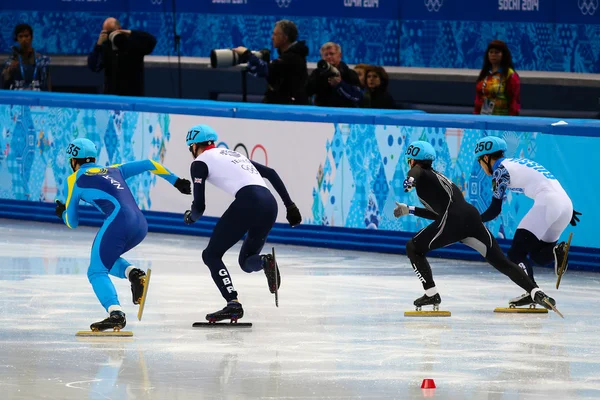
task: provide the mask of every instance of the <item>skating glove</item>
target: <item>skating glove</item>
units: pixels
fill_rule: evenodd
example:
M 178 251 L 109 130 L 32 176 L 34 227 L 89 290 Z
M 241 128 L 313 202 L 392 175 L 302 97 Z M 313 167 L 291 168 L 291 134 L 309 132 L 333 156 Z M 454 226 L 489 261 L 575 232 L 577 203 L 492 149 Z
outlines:
M 396 207 L 394 210 L 394 216 L 397 218 L 407 215 L 410 213 L 410 207 L 405 204 L 396 202 Z
M 580 215 L 582 215 L 583 214 L 574 210 L 573 211 L 572 218 L 570 222 L 570 223 L 572 226 L 576 226 L 579 221 L 580 221 L 578 217 Z
M 286 218 L 289 223 L 292 227 L 299 225 L 302 221 L 302 217 L 298 208 L 293 202 L 292 204 L 287 207 L 287 211 Z
M 190 181 L 186 179 L 179 178 L 174 182 L 174 187 L 178 189 L 181 193 L 188 195 L 192 194 L 191 193 L 191 183 Z
M 404 190 L 405 192 L 409 192 L 414 189 L 414 181 L 415 181 L 414 177 L 408 177 L 404 180 L 403 184 Z
M 187 210 L 184 214 L 184 223 L 188 225 L 190 225 L 194 223 L 196 221 L 192 219 L 192 212 L 191 210 Z
M 62 220 L 62 216 L 64 211 L 66 210 L 66 206 L 59 200 L 57 200 L 55 201 L 56 205 L 55 212 L 58 218 Z

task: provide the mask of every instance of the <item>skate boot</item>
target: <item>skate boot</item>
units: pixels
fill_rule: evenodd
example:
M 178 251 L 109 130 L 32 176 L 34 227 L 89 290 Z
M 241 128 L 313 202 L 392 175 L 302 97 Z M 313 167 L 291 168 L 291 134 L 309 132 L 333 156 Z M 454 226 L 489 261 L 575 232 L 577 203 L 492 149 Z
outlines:
M 522 295 L 512 299 L 509 302 L 509 307 L 512 308 L 527 306 L 532 306 L 530 307 L 535 308 L 535 304 L 536 304 L 532 299 L 529 293 L 526 293 Z
M 536 303 L 550 310 L 550 309 L 557 313 L 557 314 L 563 318 L 564 318 L 560 311 L 555 307 L 556 303 L 554 299 L 548 296 L 542 291 L 539 289 L 534 289 L 535 291 L 534 297 L 535 303 Z
M 554 246 L 553 251 L 555 262 L 555 272 L 556 276 L 562 276 L 566 271 L 568 267 L 568 246 L 566 242 L 562 242 Z
M 426 295 L 426 294 L 419 298 L 415 300 L 413 304 L 416 306 L 416 310 L 421 311 L 421 306 L 433 305 L 433 310 L 435 311 L 439 311 L 439 305 L 441 302 L 441 298 L 439 294 L 439 293 L 432 296 L 430 297 Z
M 281 278 L 278 266 L 272 254 L 261 255 L 261 261 L 265 275 L 266 275 L 270 292 L 273 294 L 278 290 L 281 284 Z
M 117 311 L 110 312 L 110 316 L 102 321 L 94 323 L 90 325 L 90 329 L 94 332 L 99 332 L 111 329 L 115 331 L 119 331 L 126 326 L 126 319 L 125 314 L 121 311 Z
M 236 323 L 238 319 L 243 318 L 244 312 L 242 306 L 238 301 L 234 300 L 227 303 L 226 307 L 219 311 L 206 315 L 206 320 L 210 323 L 214 323 L 222 320 L 229 319 L 231 320 L 231 323 Z
M 129 274 L 129 279 L 131 283 L 132 296 L 133 300 L 133 304 L 137 305 L 140 304 L 141 299 L 143 295 L 144 289 L 145 284 L 146 286 L 146 273 L 140 269 L 134 268 L 136 269 L 131 270 Z

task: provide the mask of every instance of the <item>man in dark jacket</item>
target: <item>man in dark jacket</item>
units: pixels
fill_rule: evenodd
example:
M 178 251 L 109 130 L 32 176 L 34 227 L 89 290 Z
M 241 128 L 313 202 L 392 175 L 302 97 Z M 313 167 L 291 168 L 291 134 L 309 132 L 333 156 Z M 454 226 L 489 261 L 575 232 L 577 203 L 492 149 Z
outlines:
M 281 20 L 276 23 L 273 31 L 272 40 L 273 47 L 277 49 L 279 57 L 271 62 L 267 62 L 257 57 L 249 50 L 242 46 L 233 49 L 243 60 L 248 62 L 248 72 L 255 76 L 267 78 L 268 87 L 263 99 L 263 103 L 280 104 L 295 104 L 308 105 L 308 97 L 305 90 L 308 77 L 306 58 L 309 51 L 304 41 L 297 41 L 298 33 L 297 26 L 290 20 Z
M 323 45 L 320 50 L 322 58 L 317 65 L 317 67 L 311 74 L 308 80 L 307 91 L 308 96 L 315 95 L 314 104 L 318 106 L 339 107 L 357 107 L 364 97 L 360 85 L 360 81 L 357 73 L 348 67 L 345 63 L 341 61 L 342 55 L 340 45 L 333 42 L 328 42 Z
M 111 94 L 133 96 L 144 96 L 144 56 L 152 52 L 156 44 L 156 38 L 149 33 L 133 30 L 123 30 L 118 20 L 114 18 L 107 18 L 104 23 L 98 40 L 93 50 L 88 57 L 88 67 L 95 72 L 100 72 L 103 68 L 105 73 L 104 94 Z

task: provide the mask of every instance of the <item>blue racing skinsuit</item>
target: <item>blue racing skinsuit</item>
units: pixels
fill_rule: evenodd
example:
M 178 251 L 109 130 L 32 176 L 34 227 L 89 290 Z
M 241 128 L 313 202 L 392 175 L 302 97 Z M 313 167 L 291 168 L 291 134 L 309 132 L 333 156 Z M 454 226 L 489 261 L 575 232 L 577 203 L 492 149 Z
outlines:
M 160 164 L 152 160 L 144 160 L 106 167 L 93 163 L 83 164 L 78 171 L 69 176 L 66 183 L 67 198 L 65 203 L 66 209 L 61 217 L 69 228 L 75 229 L 79 224 L 78 206 L 81 199 L 99 210 L 106 218 L 93 243 L 90 264 L 87 275 L 96 295 L 107 312 L 110 306 L 120 305 L 115 288 L 107 274 L 126 279 L 126 270 L 131 264 L 120 256 L 136 246 L 145 238 L 148 228 L 147 222 L 125 181 L 130 177 L 149 171 L 173 184 L 179 178 Z

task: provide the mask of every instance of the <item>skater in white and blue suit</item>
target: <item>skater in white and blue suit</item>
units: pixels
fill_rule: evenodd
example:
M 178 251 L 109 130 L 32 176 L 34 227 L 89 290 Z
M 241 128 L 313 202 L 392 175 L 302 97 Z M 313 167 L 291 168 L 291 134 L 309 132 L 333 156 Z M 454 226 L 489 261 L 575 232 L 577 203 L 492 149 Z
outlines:
M 93 332 L 116 328 L 121 329 L 126 325 L 125 315 L 121 308 L 115 288 L 108 275 L 131 280 L 133 303 L 138 305 L 143 292 L 145 280 L 145 272 L 132 266 L 122 255 L 136 246 L 145 238 L 148 228 L 147 221 L 138 206 L 126 182 L 127 178 L 149 171 L 163 178 L 176 187 L 181 193 L 191 194 L 191 181 L 179 178 L 160 164 L 152 160 L 136 161 L 120 165 L 106 167 L 96 164 L 97 150 L 93 142 L 84 138 L 79 138 L 72 141 L 66 151 L 72 169 L 74 173 L 68 177 L 66 184 L 66 202 L 56 201 L 56 214 L 70 228 L 75 229 L 79 223 L 79 201 L 83 200 L 96 208 L 105 216 L 105 220 L 95 239 L 92 249 L 90 264 L 87 275 L 97 297 L 110 316 L 104 320 L 90 325 Z
M 239 264 L 242 270 L 249 273 L 264 270 L 271 293 L 275 293 L 281 282 L 278 268 L 276 262 L 270 254 L 259 255 L 276 220 L 278 211 L 277 203 L 266 184 L 264 178 L 269 180 L 281 198 L 287 210 L 286 218 L 292 227 L 301 223 L 302 218 L 296 205 L 292 201 L 283 182 L 275 170 L 250 160 L 241 154 L 232 150 L 215 147 L 218 135 L 209 125 L 197 125 L 190 129 L 186 138 L 186 143 L 194 159 L 191 166 L 194 200 L 190 210 L 185 212 L 184 219 L 185 224 L 192 224 L 202 216 L 205 210 L 205 186 L 206 180 L 236 198 L 216 224 L 208 245 L 202 254 L 203 260 L 210 270 L 213 279 L 227 303 L 226 308 L 206 316 L 209 323 L 227 319 L 235 321 L 243 316 L 243 309 L 227 269 L 222 259 L 226 251 L 236 244 L 246 234 L 239 257 Z

